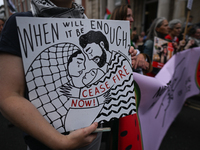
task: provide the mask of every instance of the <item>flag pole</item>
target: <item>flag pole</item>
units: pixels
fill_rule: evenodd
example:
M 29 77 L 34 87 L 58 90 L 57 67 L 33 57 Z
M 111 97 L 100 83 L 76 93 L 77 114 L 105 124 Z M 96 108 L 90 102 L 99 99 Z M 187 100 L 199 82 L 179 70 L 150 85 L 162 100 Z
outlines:
M 190 14 L 190 10 L 188 10 L 187 14 L 187 18 L 186 25 L 184 31 L 183 40 L 185 40 L 185 35 L 186 37 L 188 23 Z
M 187 12 L 187 16 L 186 23 L 183 36 L 183 40 L 185 40 L 186 35 L 187 31 L 188 23 L 190 15 L 190 12 L 192 8 L 193 0 L 188 0 L 187 7 L 188 11 Z M 182 52 L 183 48 L 182 46 L 181 50 Z

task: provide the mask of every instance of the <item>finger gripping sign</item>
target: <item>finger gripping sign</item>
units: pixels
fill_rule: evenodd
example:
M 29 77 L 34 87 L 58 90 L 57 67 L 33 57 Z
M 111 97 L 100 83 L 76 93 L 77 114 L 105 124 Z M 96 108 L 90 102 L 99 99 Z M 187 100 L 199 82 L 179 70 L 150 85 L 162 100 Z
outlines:
M 133 79 L 130 56 L 128 53 L 130 46 L 130 34 L 128 21 L 120 21 L 102 20 L 54 18 L 53 20 L 49 18 L 25 17 L 17 17 L 17 26 L 26 81 L 29 93 L 30 101 L 39 111 L 50 124 L 61 133 L 85 127 L 94 122 L 102 122 L 136 113 Z

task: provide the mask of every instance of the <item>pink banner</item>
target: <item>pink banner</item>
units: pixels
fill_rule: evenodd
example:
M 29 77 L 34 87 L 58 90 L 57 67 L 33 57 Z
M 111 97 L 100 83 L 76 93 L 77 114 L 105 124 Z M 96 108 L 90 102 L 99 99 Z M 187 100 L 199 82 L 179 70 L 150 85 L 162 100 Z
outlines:
M 177 115 L 180 111 L 186 99 L 190 97 L 195 95 L 200 94 L 200 48 L 196 48 L 192 49 L 189 49 L 178 53 L 171 58 L 164 66 L 155 78 L 141 75 L 136 73 L 133 74 L 136 82 L 136 95 L 138 103 L 138 114 L 141 127 L 141 131 L 144 150 L 158 150 L 163 138 L 165 135 L 169 127 L 174 120 Z

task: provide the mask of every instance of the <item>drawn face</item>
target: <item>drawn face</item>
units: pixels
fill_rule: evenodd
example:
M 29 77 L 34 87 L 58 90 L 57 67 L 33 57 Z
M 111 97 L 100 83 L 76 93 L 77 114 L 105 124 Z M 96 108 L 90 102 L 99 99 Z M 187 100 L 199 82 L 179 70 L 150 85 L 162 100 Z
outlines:
M 165 54 L 169 53 L 168 52 L 167 46 L 164 46 L 163 49 L 163 53 Z
M 88 73 L 87 71 L 83 77 L 83 84 L 86 85 L 93 81 L 97 74 L 97 69 L 94 69 L 90 70 Z
M 82 53 L 80 54 L 79 54 L 75 57 L 73 57 L 71 62 L 69 63 L 68 67 L 69 73 L 71 77 L 79 77 L 83 72 L 84 69 L 85 71 L 85 57 Z
M 97 57 L 97 59 L 93 59 L 97 56 L 100 57 L 102 54 L 102 49 L 101 48 L 98 44 L 94 43 L 90 43 L 92 44 L 87 44 L 87 45 L 84 49 L 84 51 L 87 55 L 89 60 L 93 60 L 96 64 L 97 63 L 100 61 Z
M 106 54 L 103 48 L 99 45 L 95 43 L 89 43 L 91 44 L 87 44 L 87 45 L 84 49 L 84 53 L 87 55 L 89 60 L 93 60 L 99 67 L 103 67 L 106 62 Z

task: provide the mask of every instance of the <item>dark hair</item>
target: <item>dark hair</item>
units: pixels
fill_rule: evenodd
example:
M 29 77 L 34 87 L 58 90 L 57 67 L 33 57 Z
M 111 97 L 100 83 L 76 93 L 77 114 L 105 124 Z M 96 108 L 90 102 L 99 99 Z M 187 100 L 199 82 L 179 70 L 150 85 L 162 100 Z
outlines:
M 193 18 L 192 14 L 191 16 L 190 14 L 189 18 Z
M 132 7 L 129 6 L 131 5 L 120 5 L 116 7 L 113 11 L 110 18 L 112 20 L 126 20 L 127 14 L 127 9 Z
M 134 36 L 132 41 L 136 43 L 139 39 L 139 35 L 138 34 L 134 35 Z
M 67 62 L 67 67 L 68 67 L 70 63 L 71 63 L 73 58 L 77 56 L 78 54 L 82 54 L 82 52 L 83 51 L 79 50 L 75 52 L 69 57 L 69 58 Z
M 6 20 L 4 18 L 0 18 L 0 20 L 1 20 L 5 23 Z
M 85 34 L 80 36 L 79 41 L 80 46 L 83 48 L 84 48 L 88 45 L 87 44 L 95 43 L 99 45 L 100 45 L 100 42 L 103 42 L 104 43 L 104 47 L 108 52 L 109 50 L 109 45 L 106 37 L 102 32 L 98 31 L 89 31 L 89 32 Z
M 197 29 L 200 29 L 200 27 L 199 27 L 195 25 L 194 26 L 193 25 L 189 31 L 188 35 L 190 36 L 194 36 L 195 32 L 196 34 Z

